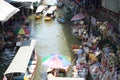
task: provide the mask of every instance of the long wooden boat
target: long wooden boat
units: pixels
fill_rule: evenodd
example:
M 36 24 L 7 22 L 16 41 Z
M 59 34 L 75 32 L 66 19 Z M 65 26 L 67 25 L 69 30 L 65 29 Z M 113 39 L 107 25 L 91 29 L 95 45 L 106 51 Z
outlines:
M 47 9 L 47 6 L 45 5 L 42 5 L 38 6 L 38 7 L 35 13 L 36 14 L 35 17 L 36 19 L 40 19 L 43 15 L 43 12 L 46 7 Z
M 64 24 L 65 22 L 65 18 L 63 17 L 58 17 L 57 20 L 59 23 Z
M 12 61 L 8 67 L 4 74 L 4 76 L 3 80 L 6 78 L 8 79 L 6 80 L 33 80 L 37 70 L 36 71 L 38 62 L 37 55 L 35 52 L 35 48 L 36 40 L 27 40 L 22 42 L 22 46 L 20 47 Z
M 70 68 L 70 66 L 67 67 L 58 69 L 54 68 L 50 68 L 53 70 L 51 71 L 54 75 L 52 76 L 59 77 L 67 77 L 67 74 Z
M 57 6 L 50 6 L 50 8 L 48 9 L 44 18 L 45 21 L 49 21 L 55 18 L 55 12 L 57 8 Z

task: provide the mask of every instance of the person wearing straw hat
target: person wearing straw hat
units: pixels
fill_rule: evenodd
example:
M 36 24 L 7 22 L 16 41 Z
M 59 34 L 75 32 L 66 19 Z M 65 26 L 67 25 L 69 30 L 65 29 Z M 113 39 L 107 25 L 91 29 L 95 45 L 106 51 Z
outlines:
M 49 73 L 53 71 L 53 69 L 51 68 L 47 68 L 46 72 Z

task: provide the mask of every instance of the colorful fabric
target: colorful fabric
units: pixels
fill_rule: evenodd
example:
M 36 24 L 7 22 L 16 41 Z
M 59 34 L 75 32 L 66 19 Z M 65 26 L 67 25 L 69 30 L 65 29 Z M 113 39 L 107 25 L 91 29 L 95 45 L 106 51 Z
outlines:
M 3 80 L 7 80 L 7 78 L 4 74 Z
M 59 68 L 63 69 L 71 65 L 70 61 L 64 56 L 59 54 L 51 54 L 43 58 L 42 59 L 42 64 L 51 68 Z

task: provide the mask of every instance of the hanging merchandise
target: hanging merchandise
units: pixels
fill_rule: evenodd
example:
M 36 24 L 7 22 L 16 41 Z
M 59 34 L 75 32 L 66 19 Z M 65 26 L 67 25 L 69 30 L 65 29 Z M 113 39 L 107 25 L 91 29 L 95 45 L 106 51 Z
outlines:
M 102 78 L 103 74 L 103 65 L 102 67 L 101 63 L 97 62 L 99 63 L 96 63 L 91 66 L 90 66 L 89 70 L 91 75 L 93 79 L 94 80 L 100 80 Z

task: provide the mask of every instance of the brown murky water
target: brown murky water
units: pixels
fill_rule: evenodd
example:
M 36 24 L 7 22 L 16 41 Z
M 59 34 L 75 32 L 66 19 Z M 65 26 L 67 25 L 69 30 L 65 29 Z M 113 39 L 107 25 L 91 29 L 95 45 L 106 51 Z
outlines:
M 40 20 L 35 20 L 35 16 L 34 14 L 30 16 L 27 20 L 31 21 L 31 38 L 33 38 L 37 40 L 36 51 L 39 57 L 39 62 L 37 70 L 37 73 L 34 80 L 44 80 L 44 79 L 46 76 L 44 74 L 46 67 L 41 65 L 41 58 L 44 57 L 49 54 L 60 54 L 65 55 L 69 59 L 71 60 L 73 55 L 72 54 L 71 49 L 71 45 L 74 44 L 80 44 L 80 41 L 74 37 L 71 33 L 71 22 L 69 21 L 71 17 L 62 10 L 57 9 L 59 10 L 57 10 L 57 15 L 62 15 L 60 14 L 64 15 L 66 22 L 65 24 L 61 24 L 57 21 L 56 17 L 54 20 L 46 22 L 45 20 L 44 22 L 44 18 L 38 19 Z M 6 62 L 7 65 L 10 62 L 12 57 L 7 57 L 6 59 L 0 58 L 2 59 L 1 62 L 1 69 L 3 69 L 2 72 L 1 73 L 3 74 L 5 70 L 4 71 L 5 66 L 3 64 Z M 10 60 L 10 61 L 8 61 L 5 60 L 8 60 Z M 6 66 L 7 67 L 9 65 Z
M 34 80 L 44 80 L 46 76 L 44 75 L 46 68 L 46 67 L 41 65 L 41 58 L 47 56 L 49 54 L 60 54 L 64 55 L 70 59 L 71 61 L 72 57 L 71 46 L 73 44 L 79 44 L 80 42 L 79 40 L 74 37 L 71 33 L 71 22 L 69 21 L 70 19 L 70 14 L 69 17 L 67 13 L 66 15 L 63 10 L 59 10 L 58 8 L 57 13 L 57 15 L 61 15 L 61 14 L 65 16 L 66 20 L 66 23 L 65 24 L 61 24 L 57 21 L 56 17 L 54 20 L 50 21 L 44 21 L 44 18 L 38 19 L 40 20 L 35 20 L 34 17 L 35 15 L 30 16 L 29 18 L 32 22 L 31 31 L 31 37 L 36 39 L 37 40 L 36 51 L 38 53 L 39 57 L 39 65 L 37 69 L 37 73 Z

